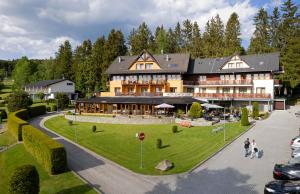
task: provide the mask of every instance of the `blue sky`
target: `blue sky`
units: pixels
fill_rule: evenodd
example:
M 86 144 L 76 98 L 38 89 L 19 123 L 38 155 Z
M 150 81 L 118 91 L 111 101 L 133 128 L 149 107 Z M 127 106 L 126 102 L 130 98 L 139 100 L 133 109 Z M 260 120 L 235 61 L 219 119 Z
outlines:
M 0 59 L 14 59 L 25 55 L 31 58 L 45 58 L 54 57 L 59 45 L 67 39 L 69 40 L 74 48 L 84 40 L 89 38 L 94 41 L 99 35 L 106 35 L 112 28 L 121 29 L 127 35 L 132 28 L 136 28 L 140 23 L 144 21 L 149 25 L 152 30 L 157 26 L 162 24 L 166 27 L 173 27 L 177 21 L 182 21 L 185 19 L 190 19 L 198 22 L 203 33 L 205 24 L 209 19 L 219 13 L 225 24 L 231 12 L 237 12 L 242 26 L 241 30 L 243 42 L 243 46 L 247 47 L 252 34 L 254 30 L 253 21 L 253 17 L 261 6 L 270 11 L 276 6 L 280 5 L 282 0 L 207 0 L 100 0 L 11 0 L 0 0 Z

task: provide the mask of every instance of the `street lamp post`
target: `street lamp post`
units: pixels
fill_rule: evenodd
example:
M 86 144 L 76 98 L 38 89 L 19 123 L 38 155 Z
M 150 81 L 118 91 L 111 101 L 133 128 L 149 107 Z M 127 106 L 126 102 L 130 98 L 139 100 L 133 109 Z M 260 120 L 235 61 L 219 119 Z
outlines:
M 75 131 L 75 140 L 77 143 L 78 138 L 77 140 L 77 128 L 75 123 L 76 121 L 76 106 L 75 108 L 74 121 L 75 128 L 74 133 Z
M 225 129 L 226 125 L 225 114 L 225 106 L 223 107 L 224 113 L 223 112 L 224 120 L 224 142 L 226 142 L 226 127 Z

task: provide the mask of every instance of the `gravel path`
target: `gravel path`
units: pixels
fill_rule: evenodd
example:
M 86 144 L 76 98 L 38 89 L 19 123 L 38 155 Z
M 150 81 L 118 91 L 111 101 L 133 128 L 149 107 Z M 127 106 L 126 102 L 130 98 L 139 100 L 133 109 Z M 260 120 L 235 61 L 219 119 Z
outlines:
M 274 164 L 289 160 L 290 154 L 290 150 L 289 143 L 292 137 L 299 135 L 300 119 L 296 118 L 294 114 L 300 107 L 293 107 L 287 111 L 274 111 L 268 120 L 258 121 L 254 127 L 212 158 L 192 172 L 178 175 L 158 176 L 149 176 L 139 175 L 132 172 L 62 137 L 47 130 L 43 125 L 44 120 L 49 117 L 40 117 L 30 121 L 34 126 L 38 127 L 65 145 L 67 152 L 69 165 L 71 169 L 88 182 L 98 190 L 104 193 L 121 194 L 160 193 L 165 194 L 169 193 L 202 194 L 211 193 L 218 194 L 222 194 L 226 193 L 231 194 L 239 193 L 243 194 L 252 193 L 263 193 L 264 184 L 272 179 L 272 172 Z M 255 159 L 245 158 L 243 154 L 243 141 L 248 137 L 251 139 L 255 139 L 258 147 L 264 151 L 262 159 Z

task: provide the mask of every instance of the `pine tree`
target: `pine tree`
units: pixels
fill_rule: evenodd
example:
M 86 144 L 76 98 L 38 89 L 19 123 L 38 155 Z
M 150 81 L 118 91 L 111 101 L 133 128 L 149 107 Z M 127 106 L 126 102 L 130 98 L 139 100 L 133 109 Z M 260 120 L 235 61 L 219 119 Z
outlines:
M 295 36 L 299 27 L 300 20 L 300 16 L 298 12 L 297 13 L 298 7 L 290 0 L 286 0 L 288 1 L 284 2 L 282 8 L 281 6 L 282 16 L 282 23 L 279 28 L 280 38 L 280 46 L 282 50 L 286 48 L 285 47 L 288 41 Z
M 218 14 L 217 16 L 213 18 L 209 21 L 207 22 L 205 30 L 203 37 L 204 47 L 204 53 L 205 57 L 220 57 L 224 55 L 224 27 L 223 23 L 220 18 Z
M 264 8 L 261 8 L 258 13 L 255 17 L 254 19 L 255 27 L 255 31 L 253 36 L 250 41 L 249 52 L 250 54 L 257 53 L 267 53 L 272 51 L 271 47 L 270 46 L 270 37 L 269 30 L 270 26 L 269 24 L 268 15 Z
M 167 46 L 167 34 L 163 26 L 159 27 L 157 27 L 155 34 L 155 42 L 156 46 L 155 53 L 161 53 L 162 51 L 168 53 Z
M 235 54 L 241 54 L 241 43 L 240 34 L 241 36 L 240 29 L 240 23 L 238 17 L 239 16 L 235 13 L 232 13 L 226 25 L 225 34 L 225 43 L 224 41 L 225 47 L 225 56 L 227 56 Z
M 190 20 L 186 19 L 188 20 L 183 21 L 182 36 L 183 42 L 183 46 L 184 52 L 189 52 L 191 50 L 193 38 L 193 26 Z
M 202 41 L 199 27 L 196 21 L 195 23 L 194 21 L 193 30 L 192 44 L 191 53 L 192 57 L 196 58 L 201 57 L 203 57 Z
M 91 57 L 92 65 L 93 63 L 96 72 L 95 73 L 95 91 L 97 92 L 106 90 L 106 81 L 104 86 L 101 84 L 103 76 L 101 76 L 105 73 L 106 67 L 104 67 L 104 57 L 105 47 L 104 49 L 105 41 L 106 41 L 104 36 L 102 36 L 98 38 L 93 45 Z
M 56 53 L 55 72 L 55 78 L 60 78 L 64 77 L 68 79 L 72 79 L 73 78 L 72 63 L 72 50 L 70 42 L 67 39 L 60 47 L 57 53 Z
M 181 27 L 179 22 L 178 21 L 175 27 L 174 34 L 174 35 L 176 42 L 175 49 L 176 47 L 175 51 L 176 50 L 175 52 L 181 52 L 182 45 L 183 43 L 182 36 L 182 32 Z
M 176 53 L 177 49 L 177 44 L 175 34 L 172 29 L 173 28 L 169 28 L 169 29 L 166 35 L 166 53 Z
M 279 35 L 280 19 L 280 15 L 278 7 L 276 7 L 273 9 L 273 13 L 271 17 L 270 18 L 271 22 L 270 23 L 270 33 L 271 45 L 274 51 L 275 50 L 280 50 L 280 39 Z

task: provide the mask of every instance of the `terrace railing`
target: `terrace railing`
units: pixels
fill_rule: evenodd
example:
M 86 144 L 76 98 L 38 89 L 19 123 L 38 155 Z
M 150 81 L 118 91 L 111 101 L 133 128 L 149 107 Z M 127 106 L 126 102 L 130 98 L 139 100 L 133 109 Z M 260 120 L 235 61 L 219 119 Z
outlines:
M 271 98 L 271 94 L 267 93 L 232 93 L 194 93 L 194 97 L 206 98 L 223 99 L 269 99 Z
M 253 81 L 251 80 L 222 80 L 206 81 L 192 81 L 184 80 L 183 83 L 183 85 L 252 85 L 253 83 Z
M 163 96 L 163 92 L 155 92 L 153 93 L 151 92 L 152 93 L 148 92 L 136 93 L 132 92 L 132 93 L 130 92 L 128 93 L 115 93 L 115 96 Z

